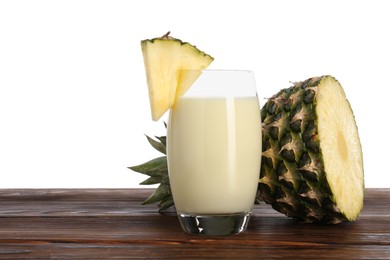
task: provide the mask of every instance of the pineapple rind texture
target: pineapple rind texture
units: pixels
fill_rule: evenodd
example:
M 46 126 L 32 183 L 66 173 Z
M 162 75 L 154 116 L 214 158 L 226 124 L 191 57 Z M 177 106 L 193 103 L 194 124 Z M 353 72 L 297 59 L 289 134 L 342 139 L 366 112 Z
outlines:
M 263 126 L 263 142 L 262 165 L 260 174 L 258 198 L 272 205 L 273 208 L 289 216 L 304 222 L 337 223 L 355 220 L 361 210 L 363 198 L 362 191 L 364 186 L 359 186 L 363 181 L 363 176 L 358 174 L 354 176 L 350 173 L 329 171 L 329 175 L 325 166 L 333 162 L 325 163 L 320 140 L 327 134 L 324 129 L 320 137 L 318 130 L 317 98 L 318 94 L 323 88 L 324 83 L 341 87 L 332 76 L 324 76 L 309 79 L 302 82 L 293 83 L 292 87 L 280 91 L 268 100 L 261 110 Z M 339 189 L 345 189 L 347 185 L 349 192 L 356 191 L 357 197 L 349 198 L 340 194 Z M 325 147 L 327 154 L 332 154 L 334 149 L 330 145 L 335 142 L 328 138 L 329 145 Z M 355 131 L 354 139 L 359 145 L 355 145 L 355 151 L 361 149 L 357 131 Z M 343 203 L 349 204 L 353 199 L 357 203 L 352 207 L 346 207 Z M 346 175 L 341 182 L 333 181 L 340 175 Z M 362 168 L 362 163 L 349 163 L 356 168 Z M 356 123 L 350 120 L 351 128 L 356 129 Z M 355 181 L 358 185 L 348 185 L 349 181 Z M 333 96 L 332 90 L 325 95 Z M 336 107 L 340 104 L 334 103 L 332 105 Z M 348 103 L 344 98 L 344 104 Z M 351 109 L 347 113 L 352 114 Z M 334 114 L 339 112 L 334 110 Z

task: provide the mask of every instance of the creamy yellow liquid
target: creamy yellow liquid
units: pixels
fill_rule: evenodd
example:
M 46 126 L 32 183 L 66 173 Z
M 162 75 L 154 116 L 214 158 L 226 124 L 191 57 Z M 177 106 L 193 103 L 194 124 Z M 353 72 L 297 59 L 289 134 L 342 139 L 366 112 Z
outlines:
M 179 100 L 171 111 L 168 129 L 168 142 L 167 149 L 170 180 L 176 208 L 179 213 L 216 214 L 246 212 L 251 210 L 255 199 L 260 169 L 261 155 L 261 128 L 258 97 L 222 98 L 196 98 L 184 97 Z

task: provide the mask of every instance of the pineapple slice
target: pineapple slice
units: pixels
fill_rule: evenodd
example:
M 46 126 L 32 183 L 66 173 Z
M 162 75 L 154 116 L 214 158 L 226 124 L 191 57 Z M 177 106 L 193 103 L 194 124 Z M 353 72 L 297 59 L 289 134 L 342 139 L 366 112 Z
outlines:
M 213 61 L 213 57 L 201 51 L 194 46 L 186 42 L 170 37 L 169 32 L 162 37 L 141 41 L 142 50 L 149 92 L 149 96 L 152 115 L 152 119 L 156 121 L 160 119 L 162 115 L 174 105 L 176 99 L 182 96 L 193 83 L 200 75 L 200 70 L 207 68 L 209 64 Z

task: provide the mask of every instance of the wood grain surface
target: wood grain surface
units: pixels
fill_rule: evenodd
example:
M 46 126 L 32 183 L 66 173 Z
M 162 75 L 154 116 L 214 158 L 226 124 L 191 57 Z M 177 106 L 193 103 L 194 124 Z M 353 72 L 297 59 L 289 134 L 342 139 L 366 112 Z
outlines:
M 264 203 L 255 206 L 247 231 L 239 235 L 220 237 L 192 236 L 184 233 L 180 227 L 174 209 L 160 215 L 154 205 L 142 206 L 141 202 L 151 193 L 152 189 L 73 189 L 13 190 L 0 190 L 0 259 L 187 259 L 270 259 L 274 258 L 293 259 L 390 259 L 390 189 L 366 189 L 364 210 L 356 222 L 336 225 L 320 225 L 299 223 L 275 211 Z

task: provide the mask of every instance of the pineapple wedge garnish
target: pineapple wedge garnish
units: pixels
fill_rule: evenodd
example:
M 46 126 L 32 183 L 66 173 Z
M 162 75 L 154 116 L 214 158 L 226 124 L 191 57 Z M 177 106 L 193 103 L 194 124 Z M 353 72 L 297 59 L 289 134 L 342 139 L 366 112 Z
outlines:
M 170 37 L 169 32 L 160 38 L 149 39 L 141 41 L 142 52 L 145 66 L 152 118 L 155 121 L 159 120 L 174 104 L 176 100 L 182 96 L 199 76 L 202 70 L 206 68 L 215 59 L 189 43 Z

